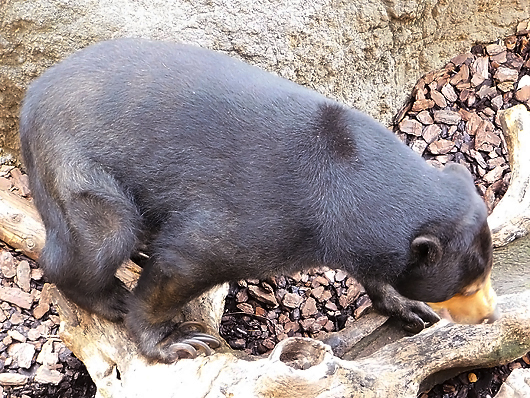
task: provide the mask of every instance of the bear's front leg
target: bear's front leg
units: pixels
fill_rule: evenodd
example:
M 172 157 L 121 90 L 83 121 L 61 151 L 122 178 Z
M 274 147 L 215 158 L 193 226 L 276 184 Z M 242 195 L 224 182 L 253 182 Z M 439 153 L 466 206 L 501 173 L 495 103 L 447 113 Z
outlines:
M 209 356 L 212 352 L 211 348 L 216 348 L 220 346 L 218 338 L 206 333 L 206 326 L 201 322 L 189 321 L 178 323 L 174 319 L 182 305 L 191 299 L 199 295 L 208 288 L 200 278 L 188 278 L 181 267 L 173 265 L 163 264 L 159 261 L 148 261 L 143 271 L 129 303 L 129 311 L 124 319 L 127 328 L 136 342 L 141 353 L 149 360 L 170 363 L 182 358 L 194 358 L 201 352 Z

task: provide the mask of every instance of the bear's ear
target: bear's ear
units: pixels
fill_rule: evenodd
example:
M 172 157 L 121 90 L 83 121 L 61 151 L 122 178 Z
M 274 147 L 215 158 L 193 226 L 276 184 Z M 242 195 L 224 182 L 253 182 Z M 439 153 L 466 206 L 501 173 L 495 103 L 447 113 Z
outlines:
M 415 238 L 411 245 L 411 249 L 413 256 L 419 264 L 432 265 L 440 261 L 442 254 L 442 247 L 440 241 L 436 236 L 430 235 L 423 235 Z

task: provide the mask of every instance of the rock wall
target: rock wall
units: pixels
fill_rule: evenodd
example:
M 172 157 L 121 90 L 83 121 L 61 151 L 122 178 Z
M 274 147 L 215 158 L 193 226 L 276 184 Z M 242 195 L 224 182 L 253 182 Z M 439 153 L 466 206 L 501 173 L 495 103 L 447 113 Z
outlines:
M 97 41 L 124 36 L 139 36 L 188 42 L 226 52 L 365 111 L 389 126 L 392 116 L 403 103 L 414 82 L 425 72 L 439 67 L 453 56 L 471 47 L 475 42 L 490 42 L 515 32 L 517 23 L 530 17 L 530 4 L 525 0 L 273 0 L 262 2 L 215 0 L 4 0 L 0 8 L 0 147 L 18 153 L 17 120 L 19 104 L 28 83 L 47 68 L 76 50 Z

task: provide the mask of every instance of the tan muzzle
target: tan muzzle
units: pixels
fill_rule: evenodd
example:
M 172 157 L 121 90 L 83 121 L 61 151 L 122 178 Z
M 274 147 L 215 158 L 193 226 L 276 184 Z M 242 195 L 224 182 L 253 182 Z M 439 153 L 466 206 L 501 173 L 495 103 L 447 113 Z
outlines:
M 486 278 L 472 284 L 464 289 L 462 292 L 443 302 L 435 303 L 426 303 L 438 313 L 441 317 L 457 323 L 470 324 L 476 324 L 485 322 L 491 323 L 499 318 L 499 312 L 497 308 L 497 296 L 491 286 L 490 273 Z

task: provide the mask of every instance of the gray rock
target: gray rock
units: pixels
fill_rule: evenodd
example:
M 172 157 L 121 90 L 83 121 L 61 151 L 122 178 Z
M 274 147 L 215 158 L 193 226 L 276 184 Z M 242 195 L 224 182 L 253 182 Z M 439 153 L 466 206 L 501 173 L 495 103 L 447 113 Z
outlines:
M 0 376 L 0 385 L 5 386 L 20 386 L 26 384 L 29 378 L 29 376 L 24 375 L 16 373 L 1 373 Z
M 35 352 L 35 348 L 33 344 L 27 343 L 14 343 L 9 346 L 7 351 L 9 356 L 14 360 L 11 366 L 15 368 L 18 367 L 27 369 L 31 367 L 33 359 Z
M 37 370 L 35 376 L 35 381 L 39 383 L 46 384 L 52 384 L 56 385 L 60 383 L 65 375 L 56 370 L 48 368 L 46 365 L 41 365 Z
M 530 396 L 530 369 L 515 369 L 510 375 L 501 387 L 499 391 L 495 396 L 495 398 L 526 398 Z

